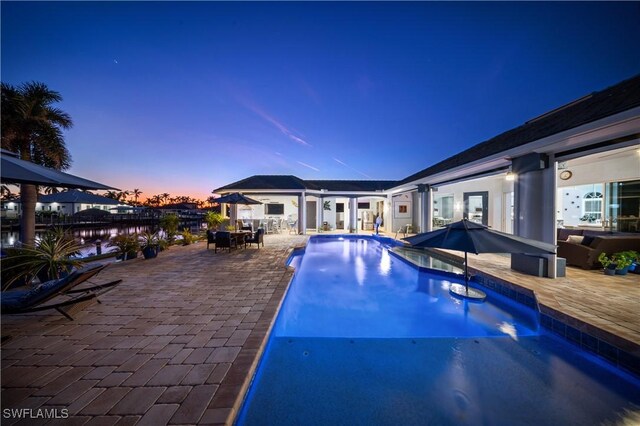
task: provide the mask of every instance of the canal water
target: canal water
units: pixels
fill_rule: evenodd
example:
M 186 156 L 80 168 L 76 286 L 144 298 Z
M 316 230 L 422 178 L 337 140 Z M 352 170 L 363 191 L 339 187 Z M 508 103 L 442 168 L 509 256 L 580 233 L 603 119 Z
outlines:
M 77 242 L 83 247 L 80 254 L 83 257 L 96 254 L 96 244 L 99 239 L 102 247 L 102 253 L 106 253 L 116 248 L 108 246 L 109 239 L 121 234 L 128 235 L 139 234 L 145 232 L 153 232 L 160 231 L 161 236 L 163 232 L 156 223 L 155 225 L 142 225 L 136 226 L 128 225 L 108 226 L 85 228 L 78 228 L 67 230 L 72 233 Z M 19 231 L 1 231 L 0 247 L 3 248 L 13 247 L 19 239 Z M 188 227 L 191 232 L 198 232 L 201 228 L 203 224 L 196 222 L 180 223 L 178 230 L 182 230 Z M 46 231 L 46 229 L 38 229 L 36 232 L 36 239 L 40 238 Z

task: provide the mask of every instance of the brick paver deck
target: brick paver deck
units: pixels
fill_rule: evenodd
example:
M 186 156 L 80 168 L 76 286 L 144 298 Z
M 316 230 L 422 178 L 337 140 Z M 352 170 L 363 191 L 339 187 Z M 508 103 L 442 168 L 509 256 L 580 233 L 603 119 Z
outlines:
M 172 248 L 153 260 L 138 259 L 111 265 L 99 275 L 97 281 L 124 280 L 115 290 L 101 297 L 102 304 L 95 304 L 78 313 L 75 321 L 70 321 L 54 311 L 28 315 L 2 316 L 2 337 L 12 336 L 2 344 L 2 408 L 67 408 L 72 417 L 47 423 L 102 425 L 222 424 L 231 421 L 257 362 L 264 340 L 293 273 L 283 265 L 292 248 L 306 243 L 307 236 L 285 235 L 266 235 L 265 247 L 214 254 L 204 243 Z M 640 329 L 636 312 L 639 294 L 636 277 L 599 278 L 594 272 L 571 270 L 566 278 L 558 280 L 529 277 L 512 271 L 498 259 L 473 255 L 471 266 L 532 289 L 543 303 L 637 343 Z M 45 424 L 49 420 L 23 421 L 2 418 L 2 424 Z
M 227 420 L 248 377 L 292 274 L 284 263 L 293 247 L 305 244 L 307 237 L 291 235 L 267 235 L 265 247 L 214 253 L 203 242 L 184 247 L 174 247 L 152 260 L 137 259 L 111 265 L 95 278 L 97 282 L 124 279 L 116 289 L 100 298 L 102 303 L 89 306 L 70 321 L 54 311 L 25 315 L 2 316 L 2 337 L 11 336 L 2 346 L 2 408 L 67 408 L 71 417 L 63 420 L 64 424 L 112 425 L 119 424 L 223 424 Z M 45 424 L 44 420 L 26 422 L 3 418 L 2 424 Z

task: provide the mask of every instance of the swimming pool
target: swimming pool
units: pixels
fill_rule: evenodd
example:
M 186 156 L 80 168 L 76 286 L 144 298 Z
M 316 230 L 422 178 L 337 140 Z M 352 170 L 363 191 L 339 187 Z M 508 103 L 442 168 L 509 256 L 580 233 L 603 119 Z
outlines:
M 293 260 L 296 272 L 279 313 L 260 364 L 237 421 L 240 425 L 289 424 L 434 424 L 442 425 L 587 424 L 614 423 L 640 409 L 640 381 L 540 328 L 535 311 L 491 291 L 485 303 L 472 303 L 449 295 L 448 286 L 458 280 L 457 275 L 422 271 L 389 254 L 388 246 L 373 238 L 325 237 L 311 237 L 303 255 Z

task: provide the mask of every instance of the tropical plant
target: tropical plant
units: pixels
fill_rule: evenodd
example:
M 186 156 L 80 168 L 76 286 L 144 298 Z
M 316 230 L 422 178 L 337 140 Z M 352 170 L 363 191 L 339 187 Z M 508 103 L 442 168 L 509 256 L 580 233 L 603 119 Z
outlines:
M 189 245 L 195 242 L 197 237 L 193 234 L 191 232 L 188 228 L 184 228 L 182 232 L 181 231 L 182 240 L 182 244 L 185 245 Z
M 139 233 L 139 237 L 140 249 L 144 249 L 148 247 L 157 247 L 159 244 L 159 240 L 160 238 L 157 232 L 154 233 L 150 232 L 145 232 L 140 234 Z
M 633 260 L 630 254 L 631 253 L 624 251 L 626 252 L 621 252 L 615 253 L 612 255 L 612 259 L 613 259 L 617 266 L 616 267 L 617 270 L 621 270 L 630 266 L 633 262 Z
M 77 255 L 81 247 L 70 235 L 65 233 L 61 228 L 56 228 L 46 232 L 34 245 L 8 250 L 8 256 L 2 259 L 2 270 L 9 275 L 3 275 L 3 288 L 6 288 L 21 278 L 26 283 L 30 282 L 35 276 L 39 277 L 41 282 L 53 279 L 58 279 L 75 267 L 79 267 L 83 264 L 79 259 L 71 257 Z
M 49 89 L 45 84 L 37 82 L 29 82 L 17 87 L 2 83 L 1 88 L 1 145 L 3 149 L 18 153 L 21 159 L 59 170 L 67 169 L 71 163 L 71 156 L 65 145 L 62 130 L 72 127 L 72 120 L 67 113 L 53 105 L 63 99 L 58 92 Z M 37 185 L 22 184 L 20 190 L 22 210 L 21 221 L 21 240 L 25 245 L 33 246 L 35 241 L 35 208 L 37 200 Z
M 108 244 L 108 246 L 113 247 L 117 247 L 119 255 L 124 260 L 135 258 L 140 247 L 137 236 L 136 234 L 128 235 L 123 234 L 119 234 L 112 238 Z
M 211 211 L 209 211 L 206 213 L 204 218 L 208 226 L 208 229 L 213 230 L 217 230 L 220 225 L 224 220 L 224 218 L 220 213 Z
M 158 233 L 146 232 L 139 235 L 140 247 L 145 259 L 156 257 L 158 252 L 160 249 L 160 241 L 161 239 Z
M 616 264 L 616 260 L 612 257 L 608 257 L 606 253 L 602 252 L 598 257 L 598 260 L 602 265 L 605 269 L 615 269 L 617 265 Z
M 165 231 L 167 235 L 167 238 L 171 244 L 174 240 L 178 229 L 179 223 L 179 218 L 176 214 L 172 213 L 163 216 L 160 220 L 159 224 Z
M 140 189 L 136 188 L 134 188 L 131 192 L 131 193 L 134 197 L 134 203 L 137 207 L 138 203 L 138 200 L 139 196 L 143 193 Z

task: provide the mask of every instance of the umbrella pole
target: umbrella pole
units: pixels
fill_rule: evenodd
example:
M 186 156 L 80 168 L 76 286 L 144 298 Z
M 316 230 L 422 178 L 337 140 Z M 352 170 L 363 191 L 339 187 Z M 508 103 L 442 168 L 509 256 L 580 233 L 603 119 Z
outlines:
M 468 260 L 467 256 L 468 256 L 467 252 L 465 250 L 465 259 L 464 264 L 465 266 L 464 271 L 465 287 L 467 295 L 468 295 L 469 291 L 468 284 Z

